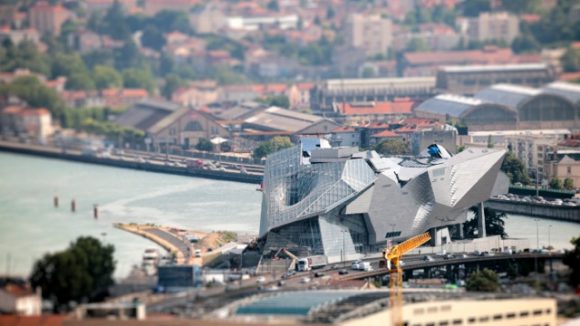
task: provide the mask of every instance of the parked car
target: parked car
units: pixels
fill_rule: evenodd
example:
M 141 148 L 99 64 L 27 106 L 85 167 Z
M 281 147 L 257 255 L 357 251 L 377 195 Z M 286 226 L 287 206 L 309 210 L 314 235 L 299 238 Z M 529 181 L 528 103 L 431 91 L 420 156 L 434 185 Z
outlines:
M 425 255 L 423 259 L 424 261 L 428 261 L 430 262 L 436 260 L 432 257 L 427 255 L 426 256 Z
M 314 277 L 318 277 L 316 278 L 320 277 L 325 276 L 325 273 L 321 272 L 316 272 L 315 274 L 314 272 Z
M 258 276 L 256 280 L 258 284 L 266 283 L 265 282 L 266 280 L 264 276 Z
M 341 275 L 345 275 L 349 273 L 348 270 L 344 269 L 340 269 L 342 270 L 339 270 L 338 274 Z

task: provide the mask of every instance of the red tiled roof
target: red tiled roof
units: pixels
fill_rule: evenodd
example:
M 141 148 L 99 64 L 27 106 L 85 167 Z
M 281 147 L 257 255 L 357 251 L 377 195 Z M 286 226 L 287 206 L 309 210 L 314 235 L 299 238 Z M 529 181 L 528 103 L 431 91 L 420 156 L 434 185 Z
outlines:
M 520 17 L 522 21 L 524 21 L 527 23 L 536 23 L 540 21 L 542 17 L 536 14 L 522 14 Z
M 341 126 L 332 130 L 332 133 L 350 133 L 355 132 L 355 129 L 351 127 L 347 126 Z
M 32 316 L 0 315 L 0 325 L 23 326 L 59 326 L 63 325 L 63 321 L 65 320 L 66 316 L 62 315 L 52 315 Z
M 17 106 L 9 106 L 0 111 L 0 112 L 4 114 L 16 114 L 23 110 L 24 108 L 25 107 Z
M 379 138 L 388 138 L 399 137 L 399 135 L 389 130 L 385 130 L 383 131 L 382 131 L 372 135 L 372 137 Z
M 23 297 L 35 295 L 35 292 L 30 288 L 26 286 L 15 284 L 9 284 L 2 288 L 2 290 L 10 294 L 15 297 Z
M 120 93 L 120 96 L 125 97 L 146 97 L 149 95 L 148 94 L 147 90 L 138 88 L 140 89 L 122 89 Z
M 369 102 L 357 104 L 355 103 L 351 103 L 337 104 L 338 109 L 345 115 L 376 115 L 399 114 L 410 114 L 412 110 L 414 103 L 413 101 L 397 101 L 393 102 Z
M 568 73 L 564 73 L 560 75 L 559 80 L 568 81 L 573 81 L 580 80 L 580 72 L 572 72 Z
M 444 64 L 465 63 L 507 63 L 511 61 L 513 54 L 511 49 L 488 48 L 483 50 L 463 51 L 426 52 L 405 53 L 404 56 L 405 60 L 412 65 Z
M 312 89 L 315 85 L 314 83 L 299 83 L 295 86 L 300 90 L 308 90 Z
M 252 85 L 252 90 L 257 93 L 262 95 L 267 94 L 281 94 L 286 92 L 288 88 L 289 87 L 285 84 L 279 83 L 275 84 L 256 84 Z

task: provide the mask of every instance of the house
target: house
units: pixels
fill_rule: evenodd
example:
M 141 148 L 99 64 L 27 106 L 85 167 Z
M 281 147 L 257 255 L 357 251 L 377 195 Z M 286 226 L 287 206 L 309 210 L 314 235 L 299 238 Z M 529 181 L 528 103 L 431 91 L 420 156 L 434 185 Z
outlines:
M 359 147 L 361 144 L 361 136 L 360 132 L 353 127 L 347 126 L 339 126 L 331 131 L 330 135 L 330 139 L 329 139 L 331 146 L 336 147 Z
M 402 139 L 401 135 L 398 134 L 390 130 L 384 130 L 371 135 L 370 134 L 369 141 L 369 145 L 372 146 L 380 143 L 387 140 L 396 139 Z
M 20 105 L 12 105 L 7 107 L 6 107 L 0 111 L 0 131 L 3 135 L 7 135 L 21 137 L 31 137 L 40 142 L 44 142 L 53 132 L 51 114 L 46 108 L 31 108 Z
M 9 283 L 0 289 L 0 314 L 13 314 L 23 316 L 37 316 L 42 314 L 42 301 L 40 289 L 36 291 L 25 285 Z M 2 324 L 1 319 L 0 324 Z
M 172 145 L 180 146 L 184 148 L 188 148 L 196 145 L 201 138 L 212 139 L 217 137 L 224 138 L 229 138 L 230 134 L 226 127 L 220 123 L 216 118 L 209 113 L 202 110 L 196 110 L 189 108 L 180 108 L 155 123 L 146 130 L 147 136 L 152 140 L 151 144 L 156 148 Z
M 193 82 L 187 87 L 183 87 L 178 89 L 173 93 L 171 98 L 172 102 L 177 103 L 185 107 L 202 107 L 217 101 L 219 97 L 219 89 L 216 81 L 210 80 L 200 81 Z
M 309 109 L 310 107 L 310 96 L 311 92 L 315 85 L 314 83 L 297 83 L 292 85 L 287 89 L 286 94 L 289 100 L 290 105 L 290 109 L 296 110 Z
M 412 109 L 415 103 L 415 102 L 407 98 L 400 98 L 393 101 L 371 102 L 358 102 L 336 103 L 333 104 L 334 113 L 336 112 L 340 120 L 352 122 L 365 121 L 382 121 L 397 117 L 408 116 L 412 114 Z
M 557 178 L 563 181 L 567 178 L 573 179 L 574 187 L 577 188 L 580 186 L 580 150 L 576 149 L 562 149 L 549 154 L 544 165 L 544 179 L 549 180 L 553 178 Z
M 113 88 L 109 89 L 101 90 L 101 95 L 105 106 L 116 108 L 127 107 L 146 99 L 149 97 L 147 90 L 143 89 L 136 89 L 124 88 L 120 89 Z
M 69 90 L 71 91 L 63 91 L 60 93 L 61 97 L 65 102 L 68 107 L 77 108 L 86 108 L 101 107 L 105 106 L 103 99 L 97 91 Z
M 59 4 L 57 5 L 52 5 L 45 1 L 39 1 L 29 9 L 29 23 L 31 27 L 35 29 L 41 34 L 59 35 L 62 24 L 71 17 L 71 13 Z
M 404 54 L 402 64 L 404 69 L 403 74 L 408 77 L 427 76 L 434 76 L 437 70 L 440 66 L 451 65 L 482 65 L 518 63 L 536 63 L 541 60 L 541 56 L 514 55 L 511 49 L 500 48 L 493 46 L 488 46 L 481 50 L 455 51 L 427 52 L 408 52 Z

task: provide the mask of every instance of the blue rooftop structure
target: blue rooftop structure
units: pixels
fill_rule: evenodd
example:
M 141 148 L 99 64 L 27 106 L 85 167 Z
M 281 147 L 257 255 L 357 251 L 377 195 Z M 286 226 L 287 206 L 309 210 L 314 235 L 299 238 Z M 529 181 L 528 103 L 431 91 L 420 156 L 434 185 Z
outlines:
M 285 292 L 272 296 L 259 299 L 256 301 L 248 304 L 237 309 L 236 314 L 239 315 L 283 315 L 306 316 L 312 311 L 324 306 L 333 304 L 361 293 L 358 291 L 317 291 L 314 293 L 311 291 L 297 291 L 295 292 Z

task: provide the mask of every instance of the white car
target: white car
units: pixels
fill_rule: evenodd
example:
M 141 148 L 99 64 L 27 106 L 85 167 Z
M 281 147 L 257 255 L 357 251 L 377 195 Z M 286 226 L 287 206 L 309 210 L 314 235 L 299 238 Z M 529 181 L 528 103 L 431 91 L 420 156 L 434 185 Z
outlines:
M 265 283 L 266 280 L 264 276 L 260 276 L 256 278 L 258 279 L 256 280 L 258 284 L 262 284 Z

